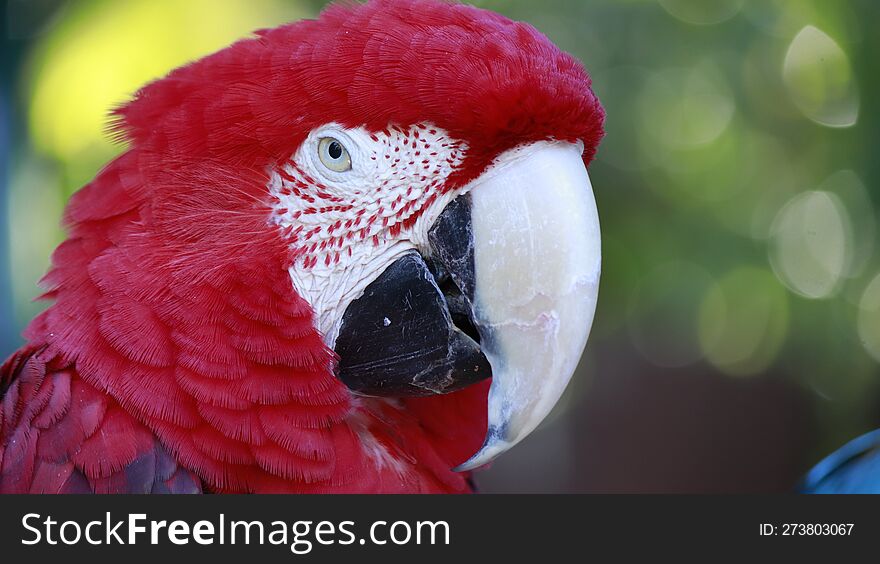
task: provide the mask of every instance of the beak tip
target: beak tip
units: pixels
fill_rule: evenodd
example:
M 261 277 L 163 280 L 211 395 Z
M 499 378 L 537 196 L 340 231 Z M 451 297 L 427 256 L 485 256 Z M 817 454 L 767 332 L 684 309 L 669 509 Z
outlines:
M 466 461 L 453 468 L 452 471 L 457 472 L 463 472 L 475 470 L 490 463 L 501 452 L 507 449 L 502 449 L 497 452 L 493 452 L 491 449 L 484 445 L 479 451 Z
M 492 427 L 487 431 L 486 439 L 478 451 L 467 460 L 452 469 L 454 472 L 461 472 L 474 470 L 490 463 L 498 456 L 511 448 L 514 444 L 507 440 L 505 433 L 500 429 Z

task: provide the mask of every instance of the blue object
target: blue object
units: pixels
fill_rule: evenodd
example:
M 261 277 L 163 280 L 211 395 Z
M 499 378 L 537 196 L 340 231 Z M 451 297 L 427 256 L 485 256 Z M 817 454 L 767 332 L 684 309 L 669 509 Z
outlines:
M 856 438 L 818 463 L 806 476 L 800 488 L 801 493 L 824 494 L 880 494 L 880 428 Z

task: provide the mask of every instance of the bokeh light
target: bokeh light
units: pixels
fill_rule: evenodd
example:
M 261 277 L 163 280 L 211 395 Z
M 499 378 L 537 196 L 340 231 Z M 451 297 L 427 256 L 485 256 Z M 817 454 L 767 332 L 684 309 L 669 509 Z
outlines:
M 119 150 L 105 134 L 109 111 L 127 100 L 145 83 L 163 75 L 173 68 L 223 47 L 257 29 L 307 15 L 293 4 L 270 0 L 223 0 L 222 9 L 212 0 L 127 0 L 123 2 L 93 1 L 84 3 L 61 20 L 53 31 L 34 51 L 31 72 L 29 122 L 33 142 L 38 150 L 57 159 L 68 167 L 74 187 L 90 178 L 106 158 Z M 121 25 L 120 22 L 136 22 L 136 25 Z
M 876 217 L 871 198 L 866 187 L 858 174 L 852 170 L 846 169 L 834 172 L 820 184 L 819 189 L 834 194 L 847 212 L 852 233 L 852 239 L 845 255 L 844 275 L 851 278 L 860 276 L 871 259 L 875 247 L 876 227 Z
M 880 273 L 871 280 L 864 291 L 859 305 L 858 320 L 858 333 L 862 344 L 867 352 L 880 363 Z
M 772 230 L 772 244 L 770 250 L 770 260 L 777 277 L 793 291 L 807 298 L 824 298 L 832 295 L 837 289 L 845 270 L 852 240 L 849 216 L 837 197 L 832 193 L 820 191 L 811 191 L 795 196 L 781 209 L 774 222 Z
M 791 98 L 797 107 L 810 119 L 820 124 L 832 127 L 846 127 L 854 125 L 857 121 L 859 112 L 859 96 L 853 71 L 847 55 L 834 40 L 821 30 L 809 24 L 801 30 L 793 39 L 784 60 L 783 76 Z
M 744 265 L 724 275 L 707 293 L 700 308 L 699 327 L 700 342 L 708 360 L 724 372 L 736 376 L 757 374 L 765 370 L 776 357 L 785 338 L 788 326 L 788 304 L 785 290 L 768 270 Z
M 745 0 L 714 0 L 708 2 L 704 0 L 658 0 L 664 9 L 672 15 L 681 20 L 688 23 L 702 25 L 716 24 L 728 20 L 738 13 Z
M 718 137 L 730 123 L 735 108 L 730 91 L 722 74 L 708 61 L 690 68 L 679 68 L 665 69 L 652 75 L 648 80 L 641 94 L 638 105 L 644 134 L 648 136 L 651 145 L 665 145 L 672 149 L 694 147 L 710 142 Z

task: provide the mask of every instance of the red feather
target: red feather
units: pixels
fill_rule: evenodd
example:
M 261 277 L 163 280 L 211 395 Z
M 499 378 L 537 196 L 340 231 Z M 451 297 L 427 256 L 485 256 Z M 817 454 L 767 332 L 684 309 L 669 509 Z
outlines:
M 312 309 L 293 289 L 287 270 L 293 258 L 282 233 L 271 222 L 267 169 L 292 155 L 311 129 L 328 121 L 380 131 L 392 124 L 434 123 L 471 147 L 463 166 L 443 189 L 451 189 L 478 175 L 499 152 L 522 143 L 545 139 L 584 140 L 584 161 L 590 161 L 602 132 L 603 113 L 580 64 L 531 27 L 483 10 L 431 0 L 376 0 L 366 5 L 333 6 L 316 19 L 268 30 L 176 71 L 140 90 L 133 101 L 116 111 L 115 131 L 130 142 L 130 148 L 71 199 L 65 215 L 70 236 L 56 251 L 44 283 L 54 304 L 27 327 L 28 346 L 9 360 L 0 372 L 0 491 L 220 491 L 224 492 L 469 491 L 467 476 L 449 470 L 477 450 L 485 433 L 487 381 L 454 394 L 398 402 L 355 398 L 333 375 L 335 358 L 314 327 Z

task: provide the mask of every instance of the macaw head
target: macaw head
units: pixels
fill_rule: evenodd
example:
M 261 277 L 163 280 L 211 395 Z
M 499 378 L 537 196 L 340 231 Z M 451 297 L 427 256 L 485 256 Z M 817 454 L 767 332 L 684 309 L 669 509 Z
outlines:
M 74 236 L 58 252 L 49 280 L 59 310 L 69 315 L 87 301 L 64 288 L 81 287 L 84 269 L 102 305 L 77 314 L 96 319 L 93 332 L 62 330 L 81 364 L 98 373 L 105 389 L 150 420 L 176 451 L 228 487 L 257 482 L 222 468 L 212 443 L 268 441 L 278 450 L 296 450 L 303 436 L 281 428 L 319 429 L 331 443 L 343 440 L 318 422 L 352 420 L 356 408 L 368 409 L 374 418 L 347 434 L 361 441 L 384 420 L 381 413 L 418 405 L 382 435 L 414 433 L 409 427 L 472 425 L 483 443 L 459 445 L 448 465 L 464 471 L 484 464 L 528 435 L 550 411 L 567 385 L 585 345 L 596 305 L 600 258 L 598 217 L 586 168 L 602 135 L 604 114 L 583 66 L 530 26 L 484 10 L 432 0 L 374 0 L 366 4 L 331 6 L 317 19 L 266 30 L 148 85 L 116 113 L 115 130 L 131 144 L 127 152 L 73 199 L 67 215 Z M 264 453 L 259 445 L 220 462 L 245 466 L 250 460 L 274 475 L 300 472 L 278 452 Z M 135 376 L 113 375 L 90 350 L 98 342 Z M 482 390 L 457 422 L 462 392 Z M 257 424 L 239 414 L 260 407 Z

